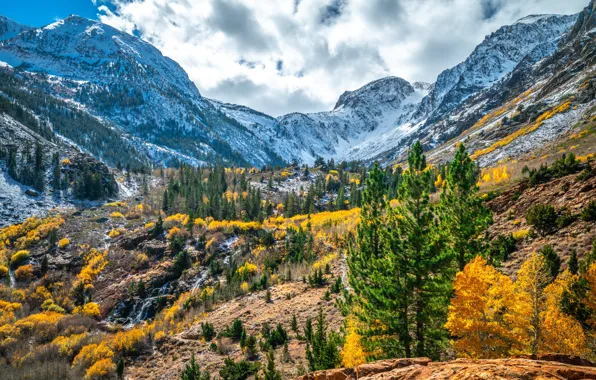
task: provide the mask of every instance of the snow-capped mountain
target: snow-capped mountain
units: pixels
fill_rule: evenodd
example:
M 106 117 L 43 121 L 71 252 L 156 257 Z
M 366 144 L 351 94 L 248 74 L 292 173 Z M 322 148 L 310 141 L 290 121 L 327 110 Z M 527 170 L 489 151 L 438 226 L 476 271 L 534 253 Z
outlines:
M 116 134 L 113 150 L 125 145 L 144 159 L 160 164 L 170 164 L 175 160 L 199 164 L 222 160 L 243 165 L 275 164 L 295 160 L 312 163 L 317 156 L 339 160 L 361 160 L 388 159 L 399 156 L 415 138 L 425 138 L 430 148 L 458 134 L 465 126 L 456 112 L 463 103 L 495 88 L 523 66 L 530 67 L 554 53 L 562 35 L 571 28 L 578 16 L 539 15 L 526 17 L 487 36 L 464 62 L 440 74 L 435 84 L 411 83 L 396 77 L 381 78 L 354 91 L 346 91 L 339 98 L 333 110 L 319 113 L 292 113 L 276 119 L 246 107 L 204 98 L 181 67 L 147 42 L 103 24 L 77 16 L 72 16 L 42 28 L 25 27 L 5 18 L 0 19 L 0 61 L 12 66 L 26 86 L 64 100 L 104 125 L 105 133 Z M 105 145 L 98 153 L 91 150 L 92 139 L 77 134 L 78 139 L 65 135 L 98 157 L 110 147 Z M 56 132 L 66 134 L 57 125 Z M 449 121 L 459 124 L 455 128 Z
M 464 100 L 476 93 L 488 88 L 509 73 L 529 54 L 537 61 L 553 53 L 560 38 L 575 22 L 577 15 L 566 16 L 552 15 L 533 15 L 521 19 L 512 25 L 504 26 L 485 38 L 465 61 L 450 69 L 446 70 L 439 75 L 432 91 L 422 102 L 416 115 L 417 118 L 435 121 L 454 109 Z
M 430 85 L 421 83 L 412 85 L 402 78 L 394 77 L 389 77 L 372 82 L 357 90 L 342 94 L 332 111 L 309 114 L 294 113 L 280 117 L 277 122 L 283 129 L 283 134 L 297 143 L 303 150 L 302 158 L 307 162 L 312 162 L 317 156 L 328 157 L 342 157 L 347 150 L 365 141 L 376 138 L 384 132 L 403 126 L 415 111 L 417 105 L 429 91 Z
M 189 157 L 194 163 L 209 162 L 219 159 L 234 163 L 260 165 L 282 162 L 262 140 L 236 121 L 226 117 L 201 95 L 184 70 L 174 61 L 164 56 L 153 46 L 136 37 L 95 21 L 76 16 L 71 16 L 65 19 L 41 28 L 35 29 L 23 27 L 20 33 L 15 34 L 19 27 L 13 22 L 7 22 L 7 36 L 15 35 L 0 42 L 0 60 L 14 67 L 28 72 L 45 74 L 35 77 L 29 76 L 32 85 L 42 88 L 53 95 L 79 104 L 81 108 L 113 125 L 117 129 L 141 139 L 151 146 L 136 145 L 156 162 L 155 151 L 172 152 L 171 157 L 178 159 Z
M 9 39 L 19 34 L 24 31 L 32 29 L 32 28 L 17 23 L 12 20 L 0 15 L 0 41 L 4 40 Z
M 483 167 L 516 159 L 526 154 L 533 155 L 566 133 L 576 133 L 596 118 L 596 83 L 594 75 L 596 60 L 596 0 L 592 0 L 589 6 L 575 18 L 574 25 L 554 44 L 544 43 L 536 47 L 509 73 L 489 88 L 468 98 L 441 120 L 427 126 L 411 136 L 408 142 L 420 139 L 427 148 L 433 148 L 429 153 L 430 159 L 439 162 L 451 158 L 458 142 L 465 142 L 467 148 L 473 152 L 477 163 Z M 403 153 L 396 149 L 386 155 L 399 160 L 404 158 Z
M 435 130 L 434 142 L 438 143 L 453 135 L 453 130 L 437 128 L 462 102 L 494 86 L 521 64 L 531 65 L 553 54 L 561 38 L 573 25 L 578 16 L 541 15 L 522 18 L 512 25 L 505 26 L 485 38 L 465 61 L 441 73 L 434 84 L 415 83 L 411 84 L 401 78 L 389 77 L 372 82 L 355 91 L 348 91 L 341 95 L 333 111 L 308 114 L 293 113 L 277 118 L 277 132 L 285 137 L 283 146 L 273 148 L 283 156 L 289 155 L 309 163 L 317 156 L 339 160 L 369 160 L 391 156 L 395 157 L 409 146 L 413 137 L 425 136 L 425 131 Z M 242 112 L 247 109 L 237 109 L 233 117 L 243 119 Z M 264 125 L 270 125 L 274 128 L 273 120 L 268 119 Z M 296 155 L 295 148 L 301 153 Z

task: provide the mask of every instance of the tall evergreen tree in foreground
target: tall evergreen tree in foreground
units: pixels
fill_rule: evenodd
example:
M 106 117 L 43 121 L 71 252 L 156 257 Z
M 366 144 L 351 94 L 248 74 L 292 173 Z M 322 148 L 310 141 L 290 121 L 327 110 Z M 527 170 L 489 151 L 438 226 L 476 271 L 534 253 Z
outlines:
M 429 188 L 434 176 L 427 166 L 421 143 L 416 141 L 409 154 L 408 161 L 408 169 L 404 171 L 397 205 L 388 209 L 387 229 L 384 235 L 385 247 L 392 247 L 387 253 L 395 261 L 396 279 L 401 277 L 398 298 L 402 304 L 401 318 L 403 327 L 413 332 L 414 341 L 411 348 L 409 340 L 402 339 L 406 353 L 412 352 L 417 356 L 438 357 L 445 339 L 444 324 L 451 286 L 450 256 L 444 248 L 444 241 L 438 232 L 437 219 L 430 201 Z
M 488 250 L 487 239 L 483 234 L 492 222 L 492 216 L 489 210 L 483 205 L 482 200 L 478 195 L 478 188 L 476 184 L 478 180 L 478 172 L 463 144 L 459 144 L 456 154 L 447 171 L 441 195 L 441 200 L 439 211 L 441 222 L 440 230 L 449 238 L 448 248 L 456 261 L 459 271 L 463 270 L 466 264 L 477 255 L 485 256 Z
M 408 169 L 404 171 L 400 179 L 398 203 L 393 207 L 386 204 L 384 178 L 379 168 L 375 166 L 369 175 L 363 196 L 361 218 L 356 237 L 348 248 L 349 281 L 354 293 L 352 297 L 352 310 L 363 326 L 362 333 L 368 351 L 373 352 L 375 357 L 424 356 L 438 357 L 446 337 L 444 326 L 453 273 L 450 253 L 445 249 L 443 238 L 438 232 L 438 222 L 430 202 L 429 191 L 433 176 L 426 163 L 421 144 L 417 143 L 412 147 L 408 160 Z
M 364 327 L 363 336 L 368 352 L 382 352 L 382 356 L 410 356 L 397 345 L 395 336 L 401 331 L 404 336 L 408 336 L 407 331 L 401 329 L 399 314 L 400 305 L 399 298 L 400 290 L 395 288 L 401 285 L 395 281 L 400 274 L 394 270 L 394 262 L 389 259 L 381 243 L 381 235 L 384 228 L 386 208 L 384 183 L 385 179 L 385 174 L 376 163 L 366 179 L 366 186 L 362 194 L 361 221 L 358 226 L 355 237 L 349 237 L 347 263 L 349 268 L 348 281 L 353 291 L 351 309 Z

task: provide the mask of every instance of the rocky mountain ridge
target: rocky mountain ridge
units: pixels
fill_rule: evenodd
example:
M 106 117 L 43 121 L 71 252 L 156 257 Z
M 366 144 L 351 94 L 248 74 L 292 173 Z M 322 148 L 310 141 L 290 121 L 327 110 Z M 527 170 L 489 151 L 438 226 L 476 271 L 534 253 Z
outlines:
M 171 164 L 181 160 L 198 164 L 218 159 L 243 165 L 262 165 L 294 160 L 311 163 L 319 156 L 326 158 L 368 160 L 396 157 L 403 152 L 413 136 L 433 130 L 436 142 L 446 140 L 453 132 L 441 124 L 444 119 L 452 119 L 458 105 L 473 96 L 492 87 L 523 62 L 536 62 L 552 54 L 562 34 L 571 28 L 577 16 L 542 15 L 525 17 L 512 25 L 503 27 L 486 38 L 463 63 L 443 72 L 434 84 L 413 83 L 394 77 L 383 78 L 368 84 L 357 90 L 343 92 L 332 111 L 310 114 L 292 113 L 276 119 L 246 107 L 228 104 L 204 98 L 179 65 L 142 40 L 97 22 L 74 15 L 39 29 L 26 27 L 4 18 L 0 24 L 5 32 L 0 43 L 0 60 L 16 69 L 15 75 L 23 77 L 27 84 L 55 97 L 70 102 L 113 127 L 124 142 L 150 162 Z
M 25 77 L 28 86 L 39 88 L 47 94 L 70 102 L 113 127 L 122 135 L 128 134 L 143 141 L 132 144 L 153 162 L 163 162 L 160 153 L 166 152 L 170 159 L 189 161 L 195 164 L 205 163 L 218 159 L 243 165 L 262 165 L 283 162 L 260 138 L 234 120 L 228 119 L 202 97 L 195 85 L 177 63 L 161 54 L 156 48 L 138 38 L 101 23 L 76 16 L 72 16 L 35 30 L 24 26 L 19 34 L 7 33 L 0 45 L 0 61 L 16 69 L 15 75 Z M 10 29 L 14 31 L 16 23 L 10 22 Z

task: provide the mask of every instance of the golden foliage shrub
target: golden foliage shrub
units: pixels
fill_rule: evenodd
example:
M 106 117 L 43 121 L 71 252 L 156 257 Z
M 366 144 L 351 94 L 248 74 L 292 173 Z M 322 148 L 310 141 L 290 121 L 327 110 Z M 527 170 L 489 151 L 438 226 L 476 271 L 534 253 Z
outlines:
M 15 253 L 11 256 L 10 263 L 12 267 L 18 266 L 24 263 L 29 260 L 30 256 L 30 255 L 29 251 L 25 250 L 20 250 Z
M 48 236 L 51 230 L 58 229 L 65 221 L 59 216 L 49 216 L 49 217 L 42 219 L 34 217 L 29 218 L 24 222 L 20 224 L 8 226 L 4 228 L 0 229 L 0 250 L 6 246 L 11 246 L 17 249 L 25 249 L 32 246 Z
M 0 265 L 0 279 L 4 279 L 9 277 L 9 271 L 8 267 L 4 265 Z
M 78 314 L 93 318 L 96 318 L 100 317 L 100 309 L 99 304 L 98 304 L 94 302 L 89 302 L 84 305 L 76 307 L 73 311 L 73 314 Z
M 356 328 L 355 321 L 349 318 L 347 325 L 347 333 L 342 351 L 341 352 L 342 365 L 347 368 L 352 368 L 367 363 L 366 354 L 363 346 L 361 343 L 361 336 L 357 333 Z
M 163 222 L 164 226 L 164 228 L 169 229 L 174 226 L 177 225 L 179 226 L 188 224 L 189 220 L 189 216 L 185 214 L 179 214 L 181 213 L 173 215 L 172 215 L 165 218 Z
M 58 247 L 62 249 L 70 245 L 70 240 L 67 238 L 62 238 L 58 243 Z
M 313 262 L 312 268 L 316 270 L 321 269 L 323 269 L 337 257 L 337 253 L 332 253 L 325 256 L 314 263 Z
M 90 344 L 83 347 L 80 351 L 75 357 L 72 364 L 73 367 L 85 368 L 89 368 L 95 363 L 101 360 L 106 359 L 110 359 L 114 356 L 114 352 L 103 342 L 99 344 Z
M 111 359 L 101 359 L 93 364 L 86 372 L 85 377 L 86 380 L 96 380 L 109 378 L 114 375 L 116 370 L 116 366 Z
M 127 203 L 123 201 L 116 201 L 114 202 L 106 203 L 105 206 L 110 207 L 126 207 L 127 205 Z
M 522 240 L 529 236 L 530 232 L 530 230 L 528 229 L 523 229 L 512 232 L 512 235 L 515 240 Z
M 237 273 L 239 274 L 241 278 L 247 278 L 252 275 L 256 273 L 257 273 L 258 269 L 256 265 L 251 263 L 247 261 L 241 266 L 237 269 Z
M 31 264 L 26 264 L 28 265 L 23 265 L 18 267 L 15 271 L 14 274 L 16 280 L 19 281 L 23 282 L 31 280 L 33 277 L 33 269 Z
M 117 333 L 112 339 L 112 345 L 113 349 L 125 355 L 131 355 L 140 352 L 145 344 L 145 341 L 147 337 L 147 333 L 144 328 L 135 327 L 127 331 L 122 331 Z
M 93 248 L 84 255 L 85 265 L 77 276 L 77 279 L 85 284 L 85 285 L 90 284 L 94 281 L 99 274 L 108 264 L 107 256 L 108 250 L 102 251 Z
M 60 354 L 65 356 L 72 357 L 81 349 L 82 343 L 88 336 L 88 332 L 84 332 L 80 334 L 74 334 L 67 336 L 59 336 L 54 339 L 51 344 L 58 346 Z

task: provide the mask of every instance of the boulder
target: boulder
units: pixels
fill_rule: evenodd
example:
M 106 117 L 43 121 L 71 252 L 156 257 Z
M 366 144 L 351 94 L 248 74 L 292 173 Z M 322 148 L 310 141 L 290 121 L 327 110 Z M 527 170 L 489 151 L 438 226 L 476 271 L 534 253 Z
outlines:
M 444 362 L 432 362 L 427 358 L 398 359 L 384 360 L 366 364 L 350 369 L 335 369 L 314 372 L 298 378 L 302 380 L 345 380 L 349 379 L 370 380 L 414 380 L 433 379 L 437 380 L 458 379 L 568 379 L 572 380 L 589 379 L 596 379 L 596 370 L 590 362 L 580 358 L 557 354 L 548 354 L 534 357 L 528 356 L 505 359 L 460 359 Z
M 40 194 L 36 191 L 32 189 L 26 189 L 25 192 L 25 194 L 29 196 L 38 197 Z

